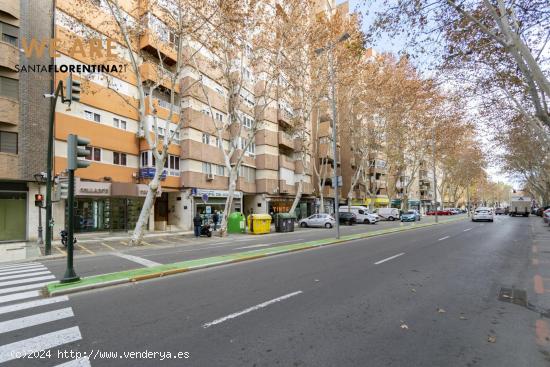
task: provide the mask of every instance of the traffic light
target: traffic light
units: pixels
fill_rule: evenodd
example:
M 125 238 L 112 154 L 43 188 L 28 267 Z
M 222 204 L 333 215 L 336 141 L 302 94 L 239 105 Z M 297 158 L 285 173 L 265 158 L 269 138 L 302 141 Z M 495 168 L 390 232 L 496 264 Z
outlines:
M 58 184 L 58 189 L 59 195 L 58 200 L 63 199 L 68 199 L 69 189 L 68 177 L 64 176 L 61 177 L 59 177 Z
M 77 80 L 73 80 L 72 75 L 72 73 L 69 73 L 69 75 L 67 79 L 66 88 L 66 98 L 69 103 L 73 101 L 80 101 L 81 83 L 81 82 Z
M 69 134 L 67 140 L 68 148 L 67 146 L 68 168 L 70 170 L 75 170 L 79 168 L 85 168 L 89 166 L 91 162 L 79 159 L 79 157 L 84 157 L 88 156 L 91 152 L 87 149 L 88 144 L 90 144 L 90 140 L 73 134 Z
M 44 196 L 41 194 L 35 194 L 35 206 L 40 207 L 42 207 L 42 204 L 44 200 Z

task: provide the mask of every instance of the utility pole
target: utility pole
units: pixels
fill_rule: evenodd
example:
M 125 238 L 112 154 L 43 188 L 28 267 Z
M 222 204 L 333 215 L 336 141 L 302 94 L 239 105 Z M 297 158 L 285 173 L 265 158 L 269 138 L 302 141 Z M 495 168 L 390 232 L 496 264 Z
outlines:
M 90 151 L 86 149 L 91 140 L 83 138 L 73 134 L 69 134 L 67 139 L 68 183 L 68 225 L 67 230 L 68 234 L 67 251 L 67 268 L 61 283 L 67 283 L 77 281 L 80 279 L 76 274 L 73 263 L 74 247 L 74 187 L 75 183 L 74 176 L 75 169 L 88 167 L 91 163 L 87 161 L 80 160 L 79 157 L 87 157 Z

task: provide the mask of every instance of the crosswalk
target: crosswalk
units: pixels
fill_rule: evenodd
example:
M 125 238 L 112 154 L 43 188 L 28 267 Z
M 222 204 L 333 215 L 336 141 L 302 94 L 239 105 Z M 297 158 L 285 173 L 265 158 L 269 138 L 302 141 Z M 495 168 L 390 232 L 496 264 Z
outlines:
M 86 367 L 91 365 L 88 356 L 70 360 L 63 359 L 56 350 L 76 350 L 69 344 L 80 341 L 82 337 L 79 327 L 75 325 L 74 312 L 68 303 L 69 299 L 66 295 L 48 298 L 42 297 L 40 289 L 46 284 L 55 280 L 55 276 L 41 263 L 33 262 L 17 264 L 0 265 L 0 365 L 13 363 L 24 366 L 30 365 L 52 366 L 59 362 L 58 366 L 73 366 Z M 35 358 L 20 358 L 25 355 L 35 356 Z

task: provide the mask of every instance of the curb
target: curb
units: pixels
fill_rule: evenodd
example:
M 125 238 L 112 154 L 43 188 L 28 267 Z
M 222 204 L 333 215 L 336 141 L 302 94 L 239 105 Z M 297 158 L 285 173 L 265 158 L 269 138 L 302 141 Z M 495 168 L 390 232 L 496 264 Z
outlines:
M 278 246 L 269 248 L 216 256 L 207 258 L 190 260 L 147 268 L 142 268 L 87 277 L 73 283 L 63 284 L 56 282 L 47 284 L 42 291 L 45 296 L 51 297 L 111 286 L 142 281 L 223 265 L 264 258 L 277 255 L 349 242 L 356 240 L 429 227 L 436 225 L 446 224 L 460 221 L 468 218 L 459 218 L 437 223 L 429 223 L 412 226 L 391 228 L 365 233 L 349 235 L 336 239 L 328 238 L 293 244 Z
M 51 255 L 37 256 L 18 260 L 2 262 L 0 262 L 0 266 L 10 264 L 21 264 L 34 261 L 42 261 L 55 260 L 59 259 L 66 258 L 66 255 L 57 254 L 55 255 Z

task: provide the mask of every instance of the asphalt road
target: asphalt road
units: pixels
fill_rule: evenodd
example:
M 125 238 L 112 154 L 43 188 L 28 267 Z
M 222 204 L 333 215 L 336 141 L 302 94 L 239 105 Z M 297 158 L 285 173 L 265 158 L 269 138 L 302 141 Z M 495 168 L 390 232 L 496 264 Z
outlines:
M 179 275 L 70 295 L 66 305 L 74 311 L 74 317 L 55 322 L 56 329 L 78 326 L 82 338 L 53 349 L 53 358 L 6 362 L 10 366 L 49 366 L 69 360 L 59 359 L 59 351 L 92 354 L 89 362 L 94 366 L 512 366 L 546 366 L 550 363 L 548 351 L 536 344 L 534 326 L 539 314 L 519 305 L 497 300 L 500 287 L 525 288 L 530 298 L 532 285 L 529 270 L 532 235 L 529 229 L 535 218 L 498 217 L 494 223 L 474 223 L 467 221 L 377 237 Z M 28 335 L 26 331 L 1 333 L 3 344 Z M 55 327 L 51 323 L 33 327 L 33 332 L 45 333 Z M 125 353 L 149 351 L 149 358 L 133 358 Z M 168 353 L 181 357 L 161 360 Z

